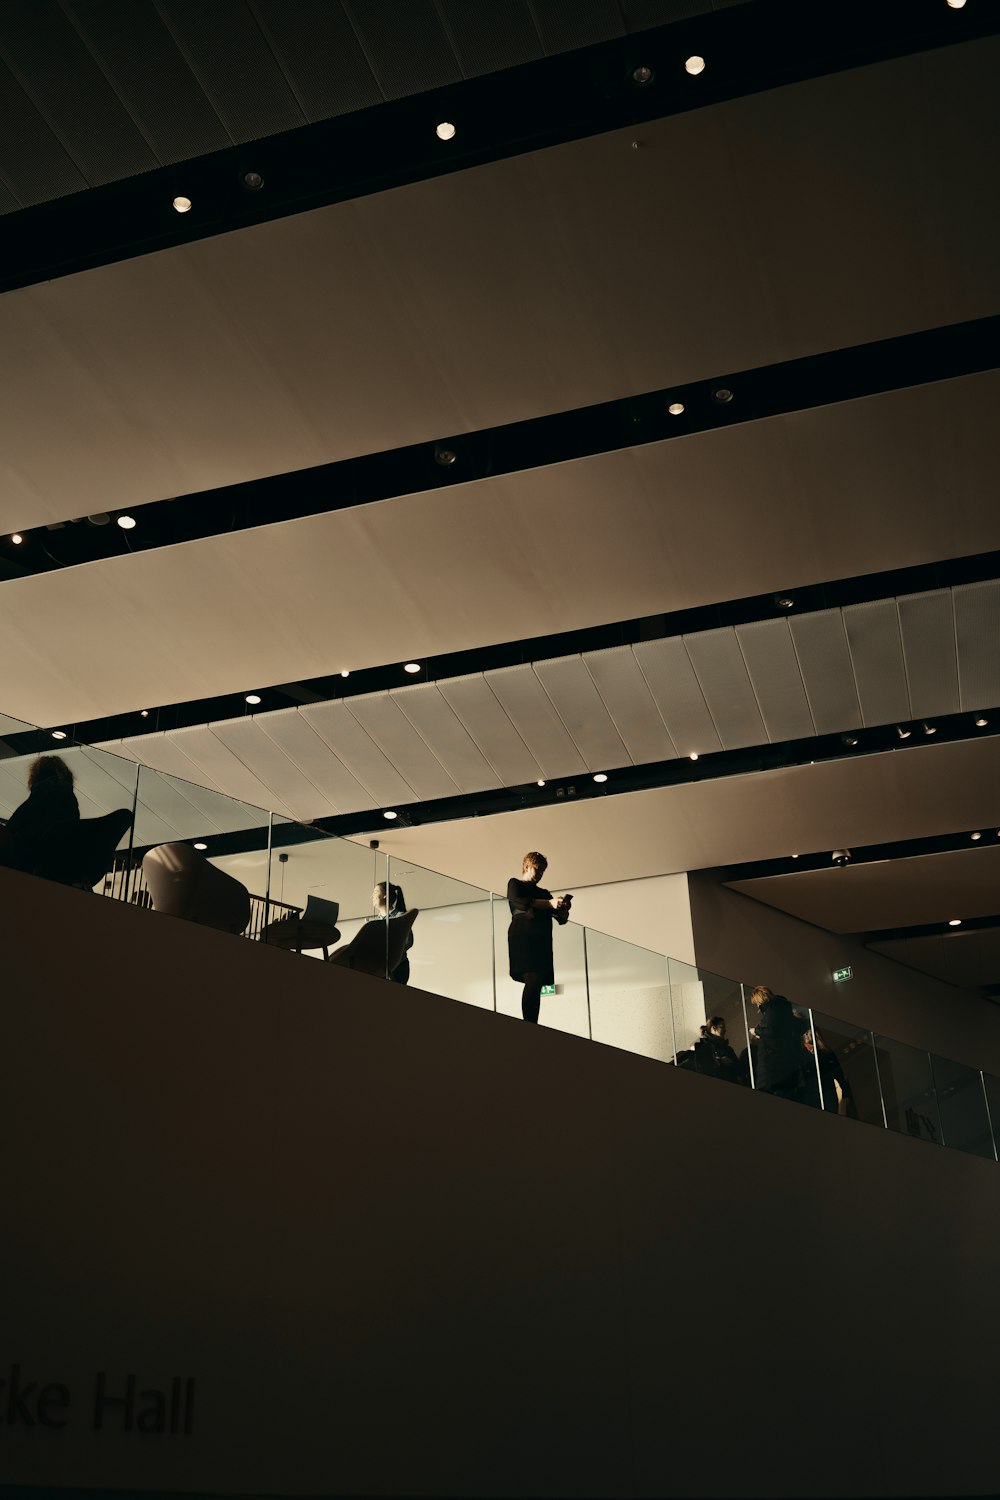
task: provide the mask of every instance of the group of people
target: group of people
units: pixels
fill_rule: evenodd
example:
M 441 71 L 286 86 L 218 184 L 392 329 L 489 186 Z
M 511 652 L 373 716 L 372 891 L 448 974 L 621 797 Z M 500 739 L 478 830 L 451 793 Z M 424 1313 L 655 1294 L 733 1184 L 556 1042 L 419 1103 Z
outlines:
M 677 1058 L 679 1065 L 708 1076 L 753 1087 L 764 1092 L 814 1106 L 822 1102 L 823 1110 L 846 1115 L 854 1113 L 852 1091 L 839 1059 L 810 1021 L 787 998 L 759 985 L 752 990 L 750 999 L 757 1012 L 757 1024 L 749 1030 L 749 1044 L 738 1056 L 728 1040 L 724 1017 L 714 1016 L 701 1027 L 701 1035 L 691 1050 Z

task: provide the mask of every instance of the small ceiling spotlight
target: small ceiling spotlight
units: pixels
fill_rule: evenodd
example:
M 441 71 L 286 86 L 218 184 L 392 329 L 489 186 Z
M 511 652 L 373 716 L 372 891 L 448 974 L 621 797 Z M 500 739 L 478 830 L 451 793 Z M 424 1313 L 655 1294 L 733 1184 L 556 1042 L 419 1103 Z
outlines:
M 11 543 L 16 546 L 22 544 L 23 540 L 23 536 L 18 533 L 13 533 L 10 538 Z
M 89 524 L 95 527 L 101 527 L 110 524 L 110 514 L 101 512 L 103 513 L 95 513 L 87 516 L 86 519 Z
M 690 55 L 685 62 L 685 69 L 688 74 L 692 76 L 697 76 L 704 72 L 706 65 L 705 59 L 699 55 Z
M 391 821 L 397 819 L 398 813 L 393 810 L 386 810 L 382 813 L 384 818 Z
M 410 661 L 404 665 L 404 671 L 410 674 L 415 674 L 421 672 L 421 667 L 419 663 Z
M 635 84 L 641 87 L 647 86 L 654 80 L 654 74 L 652 69 L 644 65 L 640 65 L 633 70 L 632 74 L 632 78 Z
M 262 700 L 259 694 L 247 694 L 244 701 L 249 705 L 255 706 L 260 704 Z
M 960 9 L 965 8 L 966 0 L 946 0 L 948 7 L 954 9 Z
M 858 743 L 858 736 L 855 734 L 848 734 L 850 733 L 841 735 L 841 739 L 844 746 L 850 748 L 856 747 Z
M 124 530 L 130 530 L 135 528 L 137 524 L 135 518 L 127 514 L 122 514 L 117 519 L 117 525 Z
M 679 401 L 675 401 L 669 404 L 668 409 L 669 414 L 676 417 L 684 413 L 685 409 L 684 403 Z
M 140 717 L 147 718 L 149 717 L 149 710 L 145 710 L 140 711 Z
M 457 455 L 456 451 L 445 444 L 435 444 L 434 451 L 434 458 L 436 463 L 443 467 L 449 467 L 455 463 L 457 459 Z
M 896 727 L 897 735 L 901 741 L 910 738 L 912 731 L 908 728 L 897 725 Z
M 199 851 L 203 851 L 207 850 L 207 843 L 202 841 L 198 841 L 193 844 L 193 848 Z
M 925 721 L 922 724 L 922 728 L 925 735 L 930 736 L 936 733 L 936 727 Z
M 442 141 L 450 141 L 456 136 L 456 126 L 451 121 L 442 121 L 437 124 L 435 131 L 437 138 Z
M 188 197 L 181 195 L 173 197 L 172 205 L 176 213 L 183 214 L 192 210 L 192 201 Z
M 539 787 L 545 787 L 546 783 L 544 779 L 540 779 L 535 783 Z
M 699 758 L 698 752 L 691 752 L 688 757 L 691 762 L 696 762 Z
M 791 609 L 794 605 L 794 596 L 786 593 L 779 593 L 774 595 L 774 602 L 776 606 L 782 609 Z
M 976 832 L 972 832 L 970 836 L 972 841 L 977 841 L 981 840 L 982 836 L 981 832 L 977 831 Z
M 249 191 L 255 192 L 261 190 L 264 185 L 264 178 L 259 172 L 251 170 L 242 174 L 241 179 L 242 186 Z
M 596 773 L 593 777 L 594 782 L 599 783 L 606 783 L 608 779 L 607 773 Z
M 988 726 L 988 721 L 985 717 L 981 716 L 976 718 L 975 722 L 976 726 L 981 728 Z
M 717 403 L 725 404 L 733 400 L 733 391 L 727 387 L 718 387 L 713 392 L 713 398 Z
M 350 672 L 347 668 L 340 671 L 340 676 L 345 679 L 350 676 Z
M 950 919 L 948 923 L 949 927 L 956 927 L 961 925 L 961 919 Z
M 798 859 L 799 857 L 798 853 L 793 853 L 790 857 L 794 860 Z
M 54 730 L 51 737 L 59 741 L 67 739 L 67 732 L 60 730 Z

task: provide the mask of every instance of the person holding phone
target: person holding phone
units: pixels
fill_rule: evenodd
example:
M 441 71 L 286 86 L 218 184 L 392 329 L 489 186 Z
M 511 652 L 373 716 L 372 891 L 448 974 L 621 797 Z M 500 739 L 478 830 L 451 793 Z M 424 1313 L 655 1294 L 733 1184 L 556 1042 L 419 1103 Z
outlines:
M 524 1021 L 534 1023 L 538 1022 L 542 987 L 554 983 L 552 935 L 553 919 L 563 926 L 568 921 L 572 897 L 568 895 L 556 898 L 539 883 L 547 867 L 546 857 L 537 851 L 529 851 L 523 858 L 521 877 L 509 879 L 507 893 L 511 916 L 508 932 L 509 967 L 510 978 L 523 985 L 522 1014 Z

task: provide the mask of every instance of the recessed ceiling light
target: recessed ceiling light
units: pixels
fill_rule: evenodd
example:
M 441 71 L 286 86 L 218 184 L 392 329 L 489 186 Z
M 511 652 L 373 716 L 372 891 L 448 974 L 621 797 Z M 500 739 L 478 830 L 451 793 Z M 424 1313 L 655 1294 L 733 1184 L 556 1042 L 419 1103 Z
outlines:
M 931 725 L 925 721 L 922 724 L 923 731 L 925 735 L 930 736 L 936 733 L 936 727 Z
M 544 779 L 540 779 L 535 783 L 539 787 L 543 787 L 547 784 Z
M 146 718 L 149 716 L 149 710 L 143 710 L 139 712 L 141 717 Z
M 897 725 L 896 727 L 898 736 L 900 740 L 904 740 L 910 737 L 912 732 L 909 728 Z
M 964 8 L 967 0 L 945 0 L 949 8 L 958 9 Z
M 439 140 L 446 141 L 450 141 L 456 136 L 456 126 L 451 121 L 442 121 L 437 124 L 435 132 Z
M 676 416 L 683 414 L 685 410 L 684 402 L 676 401 L 669 404 L 668 409 L 669 414 Z
M 597 783 L 603 783 L 607 781 L 608 777 L 606 773 L 595 773 L 592 779 Z
M 792 859 L 798 859 L 799 855 L 797 853 L 793 853 L 791 856 Z
M 705 69 L 706 65 L 705 60 L 702 56 L 696 55 L 692 55 L 687 58 L 685 62 L 685 70 L 689 75 L 696 76 L 702 73 Z
M 434 450 L 434 457 L 435 461 L 439 466 L 446 467 L 452 466 L 457 460 L 457 454 L 455 450 L 443 444 L 436 444 Z
M 199 841 L 193 844 L 194 849 L 201 851 L 207 850 L 208 845 L 204 842 Z
M 690 761 L 695 762 L 700 758 L 698 752 L 691 752 L 688 757 Z
M 259 705 L 261 702 L 261 697 L 257 694 L 247 694 L 244 701 L 249 705 Z
M 981 832 L 977 831 L 970 835 L 972 841 L 979 841 L 982 837 Z
M 979 716 L 975 721 L 976 727 L 985 727 L 988 725 L 988 721 L 985 717 Z
M 641 87 L 647 86 L 652 82 L 654 77 L 653 70 L 647 66 L 641 65 L 633 70 L 632 75 L 633 81 Z
M 66 732 L 61 730 L 54 730 L 52 733 L 52 737 L 57 740 L 63 740 L 67 738 Z
M 950 919 L 948 925 L 952 927 L 956 927 L 961 925 L 961 919 Z
M 258 191 L 262 189 L 264 184 L 264 178 L 259 172 L 251 170 L 246 172 L 242 175 L 242 183 L 245 188 L 250 191 Z
M 23 536 L 18 533 L 13 533 L 10 539 L 13 545 L 20 545 L 23 541 Z
M 395 820 L 398 816 L 397 812 L 393 810 L 384 810 L 383 817 L 387 820 Z
M 187 196 L 178 195 L 173 198 L 172 205 L 175 211 L 181 214 L 189 212 L 192 207 L 192 202 Z
M 347 679 L 350 675 L 350 671 L 346 669 L 340 671 L 340 677 Z
M 410 674 L 414 674 L 419 673 L 421 669 L 420 664 L 413 662 L 409 662 L 404 665 L 404 671 Z
M 714 390 L 713 397 L 717 402 L 724 404 L 730 402 L 733 398 L 733 391 L 727 387 L 719 387 Z
M 794 596 L 785 593 L 774 595 L 774 602 L 776 606 L 782 609 L 791 609 L 794 605 Z
M 858 743 L 858 737 L 854 734 L 845 734 L 841 736 L 843 745 L 850 748 L 856 747 Z
M 135 518 L 130 515 L 124 514 L 117 517 L 117 523 L 120 528 L 124 530 L 130 530 L 135 528 L 137 524 Z

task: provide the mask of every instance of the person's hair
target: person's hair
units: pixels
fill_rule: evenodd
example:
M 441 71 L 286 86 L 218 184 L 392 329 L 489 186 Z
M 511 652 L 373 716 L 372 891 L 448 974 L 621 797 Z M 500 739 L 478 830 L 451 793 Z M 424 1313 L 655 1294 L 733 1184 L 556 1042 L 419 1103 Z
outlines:
M 713 1016 L 700 1028 L 702 1036 L 706 1038 L 718 1028 L 724 1032 L 726 1029 L 726 1023 L 724 1018 L 720 1016 Z
M 537 851 L 529 851 L 524 856 L 522 862 L 522 875 L 529 865 L 538 869 L 542 874 L 547 867 L 548 862 L 545 856 Z
M 773 991 L 764 986 L 755 986 L 750 995 L 750 1000 L 753 1005 L 759 1008 L 773 998 Z
M 388 886 L 388 895 L 389 899 L 387 905 L 387 886 L 385 882 L 380 882 L 375 885 L 372 895 L 373 906 L 380 909 L 406 911 L 406 905 L 404 895 L 400 886 L 390 882 Z
M 46 781 L 56 781 L 72 788 L 74 784 L 74 773 L 61 757 L 54 755 L 38 757 L 29 768 L 27 783 L 30 792 L 38 783 Z

